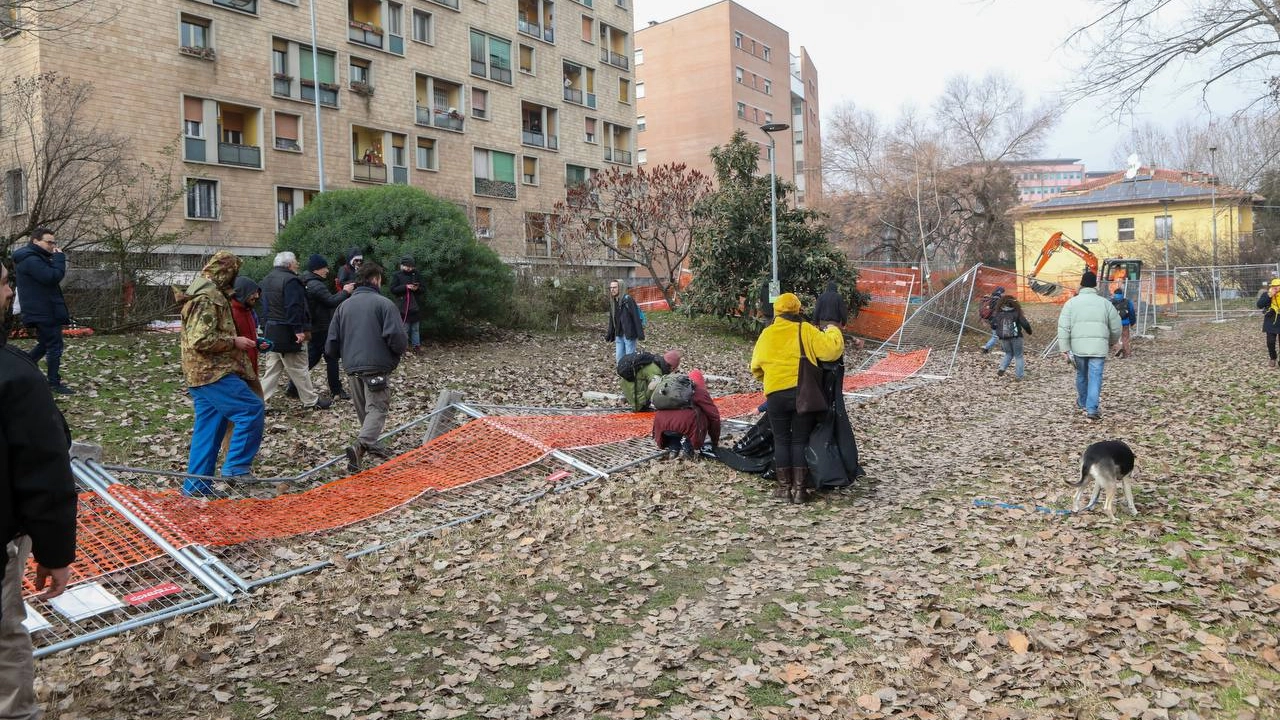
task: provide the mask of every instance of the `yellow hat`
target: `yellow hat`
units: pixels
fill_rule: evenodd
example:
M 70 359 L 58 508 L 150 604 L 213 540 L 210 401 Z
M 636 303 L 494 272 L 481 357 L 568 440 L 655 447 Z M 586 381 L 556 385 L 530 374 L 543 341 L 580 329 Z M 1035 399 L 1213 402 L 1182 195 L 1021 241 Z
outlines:
M 775 314 L 791 314 L 798 313 L 801 309 L 801 304 L 799 299 L 794 293 L 783 293 L 775 300 L 773 305 Z
M 1270 286 L 1280 286 L 1280 278 L 1273 278 L 1270 282 Z

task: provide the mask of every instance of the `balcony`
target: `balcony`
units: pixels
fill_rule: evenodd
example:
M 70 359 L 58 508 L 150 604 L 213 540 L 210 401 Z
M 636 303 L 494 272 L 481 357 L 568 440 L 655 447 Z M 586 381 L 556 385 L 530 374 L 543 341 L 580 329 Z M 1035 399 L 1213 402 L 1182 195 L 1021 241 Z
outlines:
M 288 138 L 276 137 L 274 141 L 274 146 L 276 150 L 295 151 L 301 152 L 301 148 L 297 140 Z
M 206 147 L 204 138 L 184 137 L 184 159 L 188 161 L 202 162 L 206 162 Z
M 632 163 L 632 153 L 629 151 L 610 148 L 604 148 L 604 161 L 629 165 Z
M 601 61 L 624 70 L 629 70 L 629 61 L 626 56 L 613 52 L 606 48 L 602 48 L 600 53 Z
M 355 161 L 353 164 L 353 179 L 358 181 L 382 183 L 386 183 L 387 179 L 387 169 L 385 164 L 360 161 Z
M 337 107 L 338 102 L 338 86 L 322 83 L 320 87 L 320 104 Z M 316 89 L 314 83 L 304 79 L 301 83 L 301 89 L 300 96 L 303 101 L 313 102 L 316 100 Z
M 417 125 L 429 126 L 457 132 L 463 132 L 465 125 L 465 117 L 457 111 L 440 110 L 418 105 L 416 109 L 416 121 Z
M 548 136 L 540 132 L 527 130 L 522 130 L 522 143 L 525 145 L 545 148 L 553 150 L 558 149 L 558 136 Z
M 348 36 L 351 41 L 375 48 L 379 49 L 383 49 L 383 35 L 382 30 L 370 24 L 356 21 L 349 21 L 349 25 Z
M 212 0 L 213 4 L 223 7 L 257 15 L 258 8 L 257 0 Z
M 554 43 L 554 28 L 549 25 L 544 27 L 536 23 L 527 21 L 522 19 L 518 19 L 517 24 L 517 28 L 520 33 L 544 40 L 549 43 Z
M 507 199 L 516 199 L 516 184 L 513 182 L 492 180 L 484 178 L 475 178 L 474 183 L 474 194 Z
M 396 184 L 408 184 L 408 168 L 403 166 L 396 166 L 392 168 L 392 182 Z
M 219 142 L 218 148 L 218 164 L 258 168 L 261 168 L 261 147 Z
M 288 97 L 292 97 L 292 89 L 293 77 L 278 73 L 273 77 L 273 94 L 277 96 Z
M 582 90 L 570 87 L 564 87 L 564 100 L 573 103 L 595 109 L 596 105 L 596 95 Z
M 450 8 L 454 10 L 459 10 L 459 0 L 430 0 L 433 2 L 440 5 Z

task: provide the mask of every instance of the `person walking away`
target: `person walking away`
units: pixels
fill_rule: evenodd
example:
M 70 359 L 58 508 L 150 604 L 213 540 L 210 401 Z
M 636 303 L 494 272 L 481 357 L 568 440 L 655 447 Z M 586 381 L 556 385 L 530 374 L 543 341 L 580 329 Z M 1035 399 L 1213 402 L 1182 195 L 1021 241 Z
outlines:
M 824 323 L 834 323 L 843 329 L 848 323 L 849 316 L 846 303 L 840 294 L 835 280 L 830 280 L 827 284 L 826 289 L 818 298 L 815 304 L 814 317 L 814 322 L 820 325 Z
M 33 647 L 28 630 L 22 625 L 26 615 L 23 598 L 23 580 L 29 554 L 35 557 L 35 601 L 46 601 L 61 595 L 69 584 L 70 566 L 75 559 L 77 495 L 69 463 L 70 433 L 43 375 L 27 353 L 7 344 L 13 293 L 8 268 L 0 263 L 0 539 L 5 551 L 0 558 L 0 718 L 40 718 L 34 686 Z
M 194 476 L 213 476 L 222 437 L 229 423 L 234 428 L 222 468 L 222 478 L 229 483 L 253 482 L 252 465 L 262 440 L 265 410 L 264 402 L 252 389 L 254 377 L 249 354 L 256 341 L 238 334 L 232 313 L 231 297 L 241 260 L 229 251 L 217 251 L 184 293 L 179 294 L 181 321 L 181 366 L 194 406 L 194 420 L 187 472 Z M 182 493 L 190 497 L 220 498 L 227 495 L 214 489 L 205 478 L 189 477 L 183 481 Z
M 1109 348 L 1117 343 L 1121 334 L 1121 320 L 1115 306 L 1106 298 L 1097 293 L 1097 275 L 1089 270 L 1082 275 L 1081 288 L 1077 295 L 1065 303 L 1058 319 L 1057 338 L 1063 357 L 1074 364 L 1076 371 L 1077 407 L 1083 410 L 1090 420 L 1101 419 L 1099 406 L 1104 367 Z
M 1023 335 L 1032 335 L 1032 329 L 1024 314 L 1019 302 L 1011 296 L 1007 295 L 1001 297 L 993 318 L 992 325 L 1001 342 L 1004 355 L 997 371 L 997 376 L 1003 376 L 1012 362 L 1015 369 L 1015 380 L 1022 381 L 1025 374 L 1025 364 L 1023 342 Z
M 307 359 L 303 354 L 303 343 L 309 339 L 311 322 L 305 287 L 297 272 L 299 264 L 294 253 L 286 251 L 276 254 L 273 268 L 260 283 L 267 312 L 265 335 L 274 347 L 266 355 L 266 368 L 262 381 L 265 401 L 269 402 L 278 389 L 281 375 L 286 375 L 296 388 L 303 407 L 310 409 L 328 409 L 332 404 L 332 400 L 319 397 L 313 386 L 307 367 Z
M 838 327 L 830 324 L 823 330 L 802 320 L 800 299 L 794 293 L 782 293 L 774 303 L 775 320 L 759 334 L 749 366 L 753 376 L 763 382 L 769 420 L 774 436 L 774 457 L 778 482 L 773 498 L 792 498 L 794 503 L 808 500 L 808 470 L 805 458 L 805 450 L 812 432 L 820 417 L 820 412 L 797 413 L 796 404 L 799 364 L 802 358 L 816 365 L 820 361 L 833 361 L 842 356 L 844 349 L 843 335 Z
M 353 402 L 361 427 L 355 440 L 345 451 L 349 473 L 359 472 L 365 453 L 385 459 L 392 457 L 391 451 L 378 442 L 386 422 L 390 397 L 389 376 L 399 364 L 408 344 L 403 322 L 394 304 L 380 292 L 384 279 L 383 269 L 374 262 L 362 263 L 353 295 L 336 310 L 327 337 L 326 352 L 341 359 L 343 367 L 348 374 Z
M 1001 286 L 997 286 L 991 294 L 983 297 L 979 312 L 980 318 L 988 322 L 992 327 L 992 333 L 990 337 L 981 349 L 982 354 L 986 354 L 999 343 L 999 338 L 995 330 L 992 317 L 998 304 L 1005 293 L 1005 288 Z
M 406 256 L 401 259 L 399 270 L 392 277 L 390 292 L 394 298 L 404 324 L 410 349 L 416 353 L 421 350 L 420 325 L 420 307 L 418 297 L 421 285 L 420 277 L 416 270 L 416 262 L 412 256 Z
M 345 255 L 345 261 L 338 271 L 336 282 L 337 287 L 340 288 L 355 282 L 355 277 L 358 270 L 363 261 L 363 256 L 362 251 L 358 248 L 354 247 L 349 249 Z
M 341 286 L 336 293 L 330 293 L 327 281 L 329 270 L 328 263 L 322 255 L 314 254 L 308 258 L 308 271 L 300 276 L 305 288 L 311 321 L 310 335 L 307 341 L 307 368 L 310 372 L 323 358 L 326 368 L 326 380 L 331 399 L 351 399 L 341 385 L 338 359 L 324 352 L 329 326 L 334 310 L 349 297 L 355 286 L 353 282 Z M 291 383 L 289 389 L 294 391 L 291 396 L 296 395 L 296 387 Z
M 638 306 L 633 298 L 625 292 L 625 283 L 620 280 L 613 280 L 609 284 L 610 306 L 609 326 L 604 339 L 615 342 L 615 364 L 621 361 L 622 357 L 637 352 L 637 341 L 645 339 Z
M 48 384 L 53 392 L 63 395 L 74 394 L 74 390 L 64 384 L 60 372 L 64 346 L 62 327 L 71 323 L 60 284 L 66 273 L 66 256 L 57 243 L 54 232 L 45 228 L 38 228 L 31 233 L 29 243 L 15 251 L 12 256 L 17 283 L 17 291 L 22 307 L 22 322 L 38 340 L 28 354 L 34 363 L 45 358 Z
M 1136 320 L 1136 311 L 1132 301 L 1125 298 L 1123 287 L 1117 287 L 1114 291 L 1111 301 L 1115 307 L 1121 319 L 1122 328 L 1120 342 L 1120 348 L 1115 353 L 1115 358 L 1126 358 L 1131 355 L 1130 344 L 1131 327 Z
M 652 436 L 658 448 L 672 452 L 678 452 L 679 456 L 686 459 L 694 459 L 709 439 L 713 449 L 719 446 L 721 427 L 721 415 L 706 387 L 705 379 L 701 371 L 695 369 L 688 374 L 694 388 L 691 406 L 686 408 L 656 410 L 654 414 Z
M 1270 280 L 1269 286 L 1262 291 L 1257 300 L 1257 308 L 1263 311 L 1263 330 L 1266 335 L 1266 340 L 1271 368 L 1277 367 L 1277 343 L 1280 338 L 1280 277 Z

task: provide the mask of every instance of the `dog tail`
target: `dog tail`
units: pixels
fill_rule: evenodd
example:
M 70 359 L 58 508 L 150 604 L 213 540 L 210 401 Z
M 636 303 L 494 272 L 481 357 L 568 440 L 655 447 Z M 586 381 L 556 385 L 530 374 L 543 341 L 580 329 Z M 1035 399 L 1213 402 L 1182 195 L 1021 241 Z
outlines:
M 1087 458 L 1082 458 L 1081 463 L 1081 474 L 1078 482 L 1074 482 L 1068 481 L 1068 485 L 1072 487 L 1081 487 L 1088 481 L 1092 467 L 1092 460 Z

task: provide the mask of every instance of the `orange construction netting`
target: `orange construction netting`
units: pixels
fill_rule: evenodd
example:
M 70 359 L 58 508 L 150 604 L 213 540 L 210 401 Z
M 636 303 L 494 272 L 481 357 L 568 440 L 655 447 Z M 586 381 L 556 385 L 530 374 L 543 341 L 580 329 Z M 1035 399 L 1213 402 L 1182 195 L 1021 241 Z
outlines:
M 262 499 L 192 500 L 174 490 L 156 491 L 119 484 L 110 484 L 108 492 L 174 545 L 226 546 L 333 530 L 389 512 L 429 492 L 447 490 L 502 475 L 539 461 L 553 450 L 589 447 L 626 441 L 650 434 L 653 413 L 625 413 L 598 415 L 491 416 L 472 420 L 382 465 L 303 492 Z M 103 575 L 161 556 L 163 552 L 92 493 L 82 495 L 76 573 L 78 580 Z M 845 392 L 905 379 L 919 371 L 928 358 L 929 350 L 891 354 L 867 370 L 845 377 Z M 753 413 L 764 398 L 761 392 L 724 396 L 715 400 L 726 418 Z M 29 564 L 28 591 L 35 591 L 29 581 L 35 566 Z
M 915 270 L 905 272 L 871 267 L 858 268 L 858 290 L 870 294 L 870 303 L 859 310 L 854 319 L 845 328 L 854 334 L 886 341 L 898 331 L 905 319 L 912 296 L 920 294 L 919 271 Z

